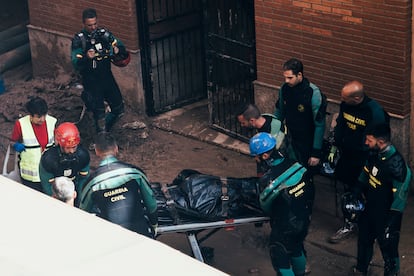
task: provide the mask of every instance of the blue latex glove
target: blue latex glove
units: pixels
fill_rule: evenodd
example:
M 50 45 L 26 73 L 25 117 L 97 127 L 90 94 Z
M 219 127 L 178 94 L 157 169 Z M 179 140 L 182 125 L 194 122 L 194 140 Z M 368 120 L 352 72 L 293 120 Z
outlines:
M 13 145 L 14 150 L 17 152 L 22 153 L 20 152 L 25 151 L 25 147 L 24 144 L 17 142 Z

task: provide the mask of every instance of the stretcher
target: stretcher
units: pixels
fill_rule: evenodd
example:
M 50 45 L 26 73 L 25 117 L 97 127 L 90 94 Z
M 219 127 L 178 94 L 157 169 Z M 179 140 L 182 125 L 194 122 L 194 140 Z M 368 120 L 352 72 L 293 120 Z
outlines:
M 249 224 L 261 224 L 269 221 L 269 217 L 249 217 L 245 218 L 225 219 L 220 221 L 187 223 L 175 225 L 165 225 L 159 226 L 158 231 L 157 231 L 159 235 L 171 233 L 181 233 L 185 234 L 191 248 L 194 257 L 201 262 L 205 262 L 200 246 L 201 243 L 210 237 L 215 233 L 221 229 L 226 228 L 232 228 L 236 226 L 244 225 Z M 210 231 L 200 239 L 197 235 L 206 230 Z
M 249 224 L 262 224 L 270 220 L 268 219 L 260 208 L 258 197 L 259 193 L 258 184 L 258 179 L 254 177 L 243 178 L 221 177 L 203 174 L 197 171 L 187 169 L 180 172 L 176 178 L 170 184 L 158 183 L 152 183 L 151 187 L 157 200 L 158 216 L 158 235 L 173 233 L 185 234 L 191 248 L 194 257 L 199 261 L 204 262 L 208 253 L 204 255 L 199 245 L 221 229 L 231 229 L 237 226 Z M 205 236 L 199 237 L 200 232 L 204 232 Z

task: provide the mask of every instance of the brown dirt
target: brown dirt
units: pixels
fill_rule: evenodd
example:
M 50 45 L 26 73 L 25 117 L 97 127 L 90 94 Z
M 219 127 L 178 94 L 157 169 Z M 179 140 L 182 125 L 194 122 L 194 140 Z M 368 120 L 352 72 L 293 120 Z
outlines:
M 119 144 L 120 149 L 119 158 L 125 161 L 138 166 L 145 170 L 151 181 L 168 183 L 184 168 L 196 169 L 206 173 L 221 175 L 238 176 L 242 174 L 250 177 L 254 172 L 255 168 L 249 157 L 233 151 L 224 149 L 192 139 L 166 132 L 153 127 L 150 118 L 138 115 L 128 107 L 124 117 L 117 123 L 112 132 Z M 49 106 L 49 114 L 58 118 L 58 123 L 67 121 L 72 122 L 78 122 L 83 105 L 80 95 L 81 90 L 75 88 L 75 84 L 71 78 L 59 76 L 54 79 L 33 79 L 25 80 L 22 75 L 30 79 L 29 64 L 16 69 L 15 73 L 7 72 L 4 76 L 7 91 L 0 95 L 0 101 L 3 103 L 0 108 L 0 147 L 0 160 L 3 160 L 7 143 L 7 137 L 10 137 L 15 122 L 18 118 L 27 114 L 24 106 L 30 96 L 39 96 L 45 99 Z M 87 147 L 93 140 L 95 133 L 91 113 L 87 112 L 83 118 L 77 125 L 80 131 L 83 145 Z M 96 167 L 98 161 L 91 151 L 92 168 Z

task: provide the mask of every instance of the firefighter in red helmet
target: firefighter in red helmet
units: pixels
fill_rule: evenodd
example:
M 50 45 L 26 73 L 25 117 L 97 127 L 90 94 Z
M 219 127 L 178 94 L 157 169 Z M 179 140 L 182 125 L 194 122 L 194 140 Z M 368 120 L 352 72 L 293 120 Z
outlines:
M 55 146 L 44 152 L 41 159 L 39 169 L 43 192 L 49 195 L 52 195 L 52 184 L 56 177 L 64 176 L 70 178 L 75 184 L 75 189 L 78 194 L 81 192 L 83 185 L 89 174 L 89 167 L 90 159 L 89 152 L 80 145 L 80 134 L 78 129 L 75 124 L 66 121 L 58 126 L 55 131 Z M 75 201 L 75 206 L 78 206 L 78 202 Z

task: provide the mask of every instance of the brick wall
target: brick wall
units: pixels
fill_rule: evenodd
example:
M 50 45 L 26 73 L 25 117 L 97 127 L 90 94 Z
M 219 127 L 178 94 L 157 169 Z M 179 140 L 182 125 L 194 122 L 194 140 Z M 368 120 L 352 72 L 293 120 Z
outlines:
M 408 116 L 410 112 L 411 38 L 411 1 L 397 1 L 375 0 L 363 1 L 341 0 L 336 1 L 320 0 L 255 0 L 257 63 L 257 69 L 258 81 L 270 85 L 280 85 L 283 81 L 281 68 L 284 61 L 295 56 L 304 62 L 304 75 L 320 87 L 331 99 L 339 100 L 339 93 L 345 82 L 356 79 L 364 83 L 367 94 L 376 99 L 385 107 L 387 111 L 397 115 Z
M 82 12 L 84 8 L 92 7 L 96 9 L 98 13 L 98 25 L 107 28 L 126 45 L 129 50 L 138 50 L 138 40 L 137 21 L 135 1 L 129 0 L 108 1 L 104 0 L 98 1 L 89 1 L 75 0 L 71 1 L 57 0 L 30 0 L 29 4 L 30 24 L 38 28 L 45 28 L 45 29 L 62 33 L 72 36 L 83 28 L 82 19 Z

